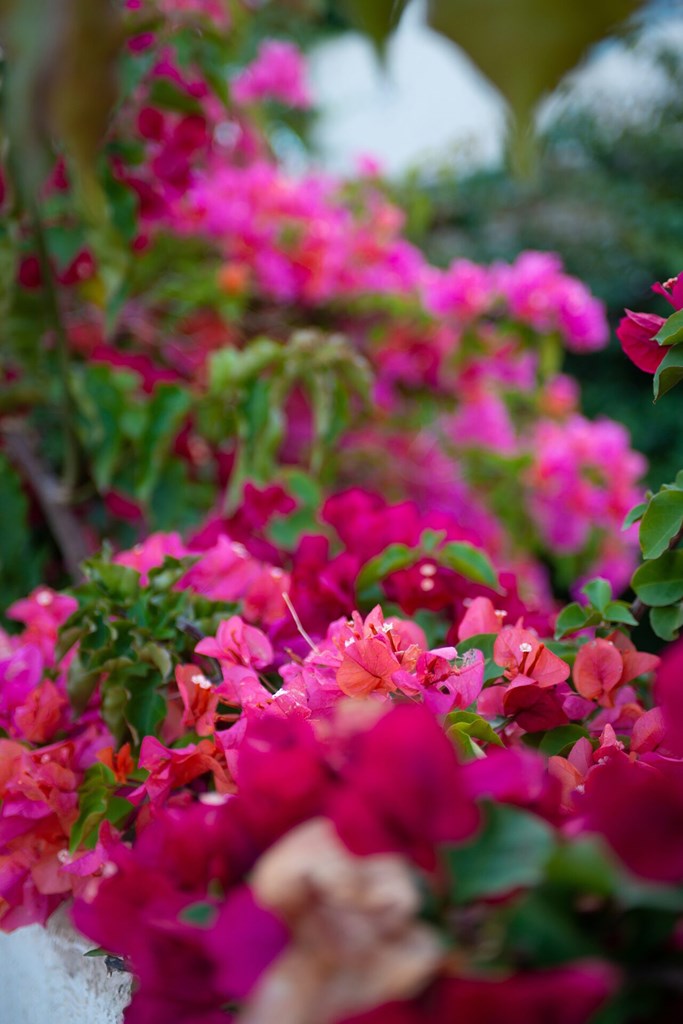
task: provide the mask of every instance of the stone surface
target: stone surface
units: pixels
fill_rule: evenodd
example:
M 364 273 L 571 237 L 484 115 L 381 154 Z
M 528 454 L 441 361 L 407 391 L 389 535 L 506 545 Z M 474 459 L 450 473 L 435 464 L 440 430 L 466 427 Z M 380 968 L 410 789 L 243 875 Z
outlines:
M 103 958 L 85 958 L 84 953 L 94 944 L 80 935 L 72 928 L 66 908 L 62 907 L 49 919 L 46 929 L 34 924 L 8 935 L 0 934 L 0 1024 L 87 1024 L 122 1024 L 124 1010 L 130 1000 L 132 980 L 129 975 L 115 972 L 109 977 Z

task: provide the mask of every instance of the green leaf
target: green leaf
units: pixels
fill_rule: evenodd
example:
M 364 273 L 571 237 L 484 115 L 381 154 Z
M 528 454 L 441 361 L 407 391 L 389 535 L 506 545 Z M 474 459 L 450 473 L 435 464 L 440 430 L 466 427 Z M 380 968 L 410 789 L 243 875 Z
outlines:
M 133 735 L 135 743 L 139 744 L 146 735 L 155 735 L 159 726 L 164 719 L 167 711 L 166 703 L 162 695 L 156 689 L 156 679 L 151 682 L 133 682 L 128 693 L 128 698 L 125 710 L 126 721 Z
M 147 424 L 140 441 L 137 464 L 138 476 L 138 493 L 143 501 L 148 501 L 160 476 L 165 458 L 170 450 L 185 417 L 191 407 L 191 397 L 188 390 L 178 385 L 163 382 L 157 384 L 148 407 Z
M 140 578 L 139 572 L 131 567 L 111 562 L 101 558 L 88 559 L 84 566 L 86 572 L 89 578 L 99 583 L 104 591 L 115 601 L 125 602 L 133 598 L 139 590 Z
M 590 614 L 588 610 L 576 602 L 573 602 L 562 609 L 557 618 L 555 626 L 555 638 L 560 639 L 585 627 Z
M 637 569 L 631 581 L 633 589 L 641 600 L 650 607 L 663 607 L 674 603 L 683 598 L 683 551 L 679 550 L 665 552 L 656 559 L 646 562 Z
M 635 627 L 638 625 L 638 621 L 632 613 L 629 606 L 626 602 L 618 601 L 611 601 L 606 606 L 603 613 L 605 621 L 610 622 L 623 624 Z
M 641 549 L 645 559 L 651 559 L 656 558 L 664 552 L 671 541 L 681 529 L 683 522 L 683 491 L 676 489 L 664 489 L 653 496 L 641 521 L 639 536 Z
M 455 541 L 446 543 L 435 555 L 441 565 L 452 570 L 470 580 L 487 586 L 495 590 L 499 590 L 499 583 L 498 576 L 490 560 L 484 551 L 465 541 Z
M 197 902 L 186 907 L 179 913 L 179 918 L 182 922 L 202 927 L 209 927 L 213 922 L 216 916 L 217 912 L 216 906 L 208 902 Z
M 151 105 L 183 114 L 196 114 L 201 115 L 203 111 L 199 101 L 173 84 L 169 78 L 154 77 L 149 89 L 148 98 Z
M 101 712 L 103 720 L 117 741 L 121 741 L 125 737 L 127 729 L 125 715 L 128 698 L 128 694 L 124 686 L 107 684 L 103 689 Z
M 69 666 L 67 680 L 67 693 L 72 707 L 77 714 L 81 714 L 85 709 L 96 688 L 98 682 L 102 673 L 100 668 L 92 669 L 85 666 L 80 655 L 76 654 Z
M 458 642 L 457 647 L 458 654 L 461 655 L 473 648 L 482 652 L 486 660 L 492 659 L 494 646 L 498 634 L 477 634 Z
M 87 769 L 83 782 L 79 788 L 78 793 L 79 815 L 71 830 L 70 843 L 70 852 L 74 852 L 89 836 L 103 818 L 107 808 L 110 788 L 115 781 L 114 773 L 104 764 L 98 763 Z
M 648 501 L 643 501 L 632 508 L 626 516 L 622 526 L 622 530 L 626 530 L 634 523 L 641 519 L 648 506 Z
M 140 660 L 149 662 L 157 668 L 164 682 L 170 678 L 173 668 L 173 661 L 171 656 L 167 650 L 161 645 L 150 641 L 142 646 L 139 651 Z
M 476 713 L 461 710 L 447 714 L 445 721 L 447 735 L 452 739 L 452 734 L 454 730 L 467 736 L 500 747 L 504 746 L 503 742 L 488 722 Z
M 564 726 L 560 726 L 545 733 L 537 749 L 547 757 L 562 754 L 566 749 L 571 747 L 580 739 L 589 735 L 587 729 L 577 724 L 572 724 Z
M 4 455 L 0 452 L 0 504 L 2 524 L 0 531 L 0 609 L 4 610 L 16 599 L 21 597 L 37 585 L 40 579 L 45 553 L 32 540 L 29 524 L 29 505 L 21 479 Z
M 605 607 L 612 597 L 612 590 L 610 582 L 602 577 L 598 577 L 588 582 L 583 588 L 581 592 L 586 595 L 592 605 L 601 612 L 604 612 Z
M 241 351 L 233 348 L 225 348 L 211 354 L 208 363 L 209 390 L 213 393 L 220 393 L 233 391 L 247 382 L 256 378 L 271 366 L 282 362 L 286 348 L 267 338 L 258 338 L 249 344 L 247 348 Z
M 466 845 L 448 848 L 445 853 L 451 877 L 453 899 L 461 905 L 482 898 L 502 896 L 519 887 L 533 887 L 543 879 L 546 865 L 555 847 L 555 835 L 553 829 L 544 821 L 528 812 L 504 805 L 491 804 L 486 806 L 484 827 L 473 841 Z
M 654 400 L 656 401 L 679 383 L 683 378 L 683 347 L 677 346 L 668 350 L 664 358 L 655 372 L 653 383 Z
M 473 649 L 481 651 L 484 656 L 485 660 L 484 683 L 488 682 L 501 676 L 503 672 L 503 668 L 495 663 L 493 659 L 493 651 L 497 634 L 478 634 L 457 643 L 457 649 L 460 656 L 467 651 Z
M 606 852 L 606 848 L 597 838 L 581 838 L 566 842 L 557 847 L 547 863 L 547 877 L 549 882 L 584 893 L 592 893 L 606 897 L 612 894 L 616 885 L 616 865 Z
M 433 555 L 437 548 L 445 539 L 446 535 L 446 531 L 428 529 L 423 531 L 420 537 L 420 546 L 422 551 L 427 555 Z
M 420 559 L 421 555 L 419 551 L 404 544 L 389 544 L 383 551 L 365 564 L 359 573 L 356 582 L 356 588 L 359 593 L 367 589 L 374 584 L 381 581 L 394 572 L 407 568 L 415 564 Z
M 597 938 L 586 934 L 586 929 L 579 926 L 574 909 L 567 900 L 558 899 L 555 893 L 542 890 L 532 892 L 514 904 L 505 918 L 505 944 L 516 960 L 533 963 L 535 967 L 549 967 L 584 957 L 600 955 L 600 947 Z
M 671 346 L 676 345 L 683 341 L 683 310 L 678 310 L 669 317 L 654 336 L 654 340 L 661 346 Z
M 655 634 L 662 639 L 670 642 L 678 638 L 680 629 L 683 625 L 683 604 L 678 604 L 650 609 L 650 624 Z

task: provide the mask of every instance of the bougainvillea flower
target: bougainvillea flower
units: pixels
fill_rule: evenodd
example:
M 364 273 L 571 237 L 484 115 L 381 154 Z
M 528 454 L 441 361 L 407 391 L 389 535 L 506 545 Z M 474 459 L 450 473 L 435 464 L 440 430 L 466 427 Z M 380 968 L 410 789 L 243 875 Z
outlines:
M 667 353 L 667 348 L 658 344 L 654 339 L 656 334 L 665 322 L 664 318 L 655 314 L 633 312 L 627 309 L 626 316 L 622 318 L 616 330 L 616 334 L 624 352 L 633 363 L 641 370 L 648 373 L 654 374 Z
M 664 317 L 654 314 L 636 312 L 626 309 L 626 316 L 621 320 L 616 332 L 617 336 L 626 355 L 637 367 L 645 372 L 654 374 L 664 358 L 668 350 L 666 346 L 660 346 L 654 337 L 666 321 Z M 662 284 L 657 283 L 652 286 L 653 291 L 663 296 L 677 310 L 683 308 L 683 274 Z
M 201 558 L 188 572 L 179 583 L 180 587 L 187 587 L 213 600 L 231 602 L 242 598 L 262 573 L 262 565 L 254 559 L 249 558 L 246 548 L 222 535 L 218 539 L 215 545 L 204 552 Z
M 507 679 L 512 680 L 519 674 L 534 680 L 540 687 L 552 687 L 568 678 L 570 670 L 567 663 L 547 649 L 537 636 L 529 631 L 518 627 L 507 626 L 502 629 L 495 642 L 493 655 L 495 663 L 501 666 Z
M 196 652 L 229 664 L 263 669 L 273 662 L 273 651 L 269 640 L 261 630 L 244 622 L 240 616 L 235 615 L 220 623 L 215 639 L 208 637 L 200 641 L 196 646 Z
M 48 587 L 42 586 L 37 588 L 26 598 L 14 602 L 7 610 L 6 616 L 25 625 L 22 642 L 38 645 L 46 666 L 54 665 L 54 653 L 58 630 L 75 610 L 78 606 L 77 600 L 69 595 L 60 594 Z
M 140 584 L 145 587 L 148 583 L 150 570 L 161 566 L 167 556 L 180 559 L 190 554 L 178 533 L 163 533 L 159 532 L 150 535 L 146 540 L 127 551 L 118 553 L 114 558 L 115 563 L 131 567 L 140 573 Z
M 621 654 L 615 646 L 607 640 L 598 638 L 590 641 L 581 648 L 577 654 L 572 673 L 572 677 L 577 690 L 583 697 L 603 703 L 607 701 L 612 704 L 610 697 L 612 691 L 619 685 L 623 672 L 623 664 Z
M 149 774 L 146 780 L 135 790 L 126 797 L 131 803 L 138 803 L 147 795 L 153 804 L 161 805 L 172 791 L 181 787 L 206 774 L 211 773 L 219 792 L 234 792 L 234 784 L 223 765 L 218 761 L 214 744 L 208 740 L 202 740 L 197 744 L 192 744 L 176 749 L 167 748 L 159 740 L 152 736 L 146 736 L 142 742 L 139 759 L 139 767 L 147 770 Z
M 96 745 L 87 728 L 78 742 L 60 742 L 31 751 L 15 741 L 0 739 L 0 928 L 10 931 L 25 924 L 42 923 L 71 890 L 72 881 L 61 872 L 62 858 L 68 850 L 70 831 L 78 815 L 78 789 L 83 777 L 78 761 L 81 746 Z
M 645 712 L 634 722 L 630 744 L 630 751 L 641 754 L 650 752 L 660 746 L 666 735 L 666 727 L 665 718 L 661 708 L 655 707 Z
M 488 750 L 486 758 L 474 760 L 465 765 L 463 770 L 468 790 L 474 798 L 485 798 L 535 811 L 552 821 L 557 817 L 560 789 L 556 779 L 551 776 L 545 759 L 535 751 L 521 747 L 500 748 L 494 746 Z
M 187 729 L 192 729 L 200 736 L 207 736 L 215 731 L 215 725 L 214 718 L 219 699 L 216 689 L 212 684 L 195 665 L 178 665 L 175 671 L 175 678 L 184 708 L 182 723 Z
M 436 865 L 436 848 L 439 844 L 459 841 L 471 835 L 479 823 L 478 809 L 465 790 L 461 767 L 458 763 L 453 748 L 430 712 L 417 704 L 397 705 L 367 732 L 355 737 L 342 778 L 342 788 L 333 795 L 330 814 L 342 838 L 352 852 L 362 854 L 400 852 L 428 871 Z
M 676 756 L 683 757 L 683 687 L 680 682 L 683 677 L 683 640 L 679 640 L 665 649 L 657 674 L 655 689 L 657 701 L 661 708 L 665 726 L 665 742 L 668 749 Z
M 385 640 L 384 636 L 376 636 L 350 642 L 343 654 L 336 678 L 340 690 L 349 696 L 364 697 L 374 693 L 386 694 L 397 688 L 392 678 L 393 674 L 400 669 L 400 662 Z
M 534 679 L 521 674 L 515 677 L 504 693 L 502 705 L 504 715 L 512 719 L 527 732 L 547 731 L 568 723 L 568 719 L 559 696 L 553 689 L 542 686 Z
M 677 883 L 683 881 L 683 782 L 651 765 L 631 760 L 623 755 L 594 766 L 586 778 L 585 791 L 578 804 L 587 828 L 602 834 L 628 868 L 636 874 L 655 881 Z
M 227 1003 L 234 1003 L 246 998 L 257 980 L 281 950 L 286 940 L 286 929 L 271 913 L 256 904 L 248 888 L 241 886 L 229 892 L 209 926 L 194 926 L 181 918 L 151 919 L 144 922 L 145 942 L 138 947 L 134 962 L 135 970 L 142 984 L 125 1016 L 135 1024 L 167 1024 L 172 1021 L 182 1024 L 218 1024 L 229 1019 L 220 1008 Z
M 659 657 L 643 652 L 637 652 L 631 642 L 622 651 L 612 639 L 595 638 L 580 648 L 576 657 L 572 673 L 573 682 L 578 692 L 585 698 L 596 701 L 604 707 L 613 707 L 615 690 L 643 674 L 654 671 L 659 663 Z
M 261 101 L 265 99 L 274 99 L 292 106 L 304 108 L 311 106 L 311 96 L 305 80 L 305 64 L 302 54 L 295 45 L 289 42 L 271 39 L 262 41 L 256 59 L 239 73 L 231 84 L 232 95 L 236 103 L 242 104 Z
M 266 707 L 271 700 L 271 695 L 252 668 L 227 664 L 223 666 L 223 681 L 214 688 L 215 695 L 228 704 L 240 707 L 256 706 L 262 708 Z
M 254 834 L 263 837 L 263 846 L 277 838 L 290 828 L 308 818 L 321 813 L 332 782 L 332 776 L 325 762 L 324 749 L 309 724 L 301 719 L 289 720 L 272 716 L 264 716 L 249 722 L 237 754 L 236 777 L 239 792 L 243 798 L 244 813 Z
M 524 970 L 513 975 L 494 977 L 441 978 L 417 998 L 409 1001 L 388 1003 L 368 1012 L 347 1018 L 342 1024 L 433 1024 L 439 1022 L 465 1021 L 469 1024 L 498 1024 L 503 1018 L 510 1024 L 546 1024 L 549 1020 L 556 1024 L 587 1024 L 618 986 L 619 974 L 610 964 L 595 960 L 585 960 L 542 970 Z
M 467 606 L 465 613 L 459 624 L 457 635 L 460 642 L 472 636 L 483 634 L 496 634 L 500 632 L 507 613 L 502 610 L 496 610 L 491 600 L 480 596 L 472 599 Z
M 475 650 L 468 651 L 455 665 L 451 663 L 457 656 L 454 648 L 423 652 L 418 657 L 413 674 L 404 670 L 394 674 L 393 680 L 405 694 L 420 694 L 426 707 L 435 714 L 443 715 L 457 708 L 463 709 L 468 707 L 479 697 L 483 684 L 485 662 L 482 652 Z
M 10 733 L 32 743 L 41 744 L 51 741 L 59 729 L 65 726 L 69 704 L 67 697 L 50 679 L 45 679 L 42 683 L 30 691 L 20 705 L 15 708 Z

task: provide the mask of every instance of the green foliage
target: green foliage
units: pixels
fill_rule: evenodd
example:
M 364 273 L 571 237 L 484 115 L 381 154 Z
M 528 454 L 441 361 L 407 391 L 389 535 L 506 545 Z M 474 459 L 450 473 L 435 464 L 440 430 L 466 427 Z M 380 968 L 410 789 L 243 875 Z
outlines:
M 665 641 L 672 641 L 678 637 L 683 620 L 683 550 L 679 547 L 683 531 L 683 473 L 679 472 L 673 484 L 665 484 L 655 495 L 650 494 L 640 517 L 639 539 L 644 562 L 634 573 L 631 584 L 642 604 L 649 607 L 649 619 L 652 630 L 656 636 Z
M 499 590 L 499 582 L 497 574 L 488 557 L 484 552 L 468 542 L 461 541 L 445 543 L 439 550 L 436 555 L 439 564 L 474 582 L 482 584 L 495 590 Z
M 641 520 L 639 536 L 642 554 L 645 559 L 659 558 L 683 527 L 683 491 L 674 485 L 663 487 L 649 502 Z
M 459 642 L 457 646 L 458 653 L 461 655 L 472 649 L 480 651 L 484 656 L 485 661 L 484 680 L 485 683 L 498 678 L 503 674 L 503 668 L 495 663 L 493 656 L 494 646 L 498 634 L 477 634 Z
M 193 653 L 197 633 L 214 632 L 220 620 L 233 612 L 233 606 L 207 600 L 187 590 L 173 589 L 174 584 L 185 574 L 192 560 L 167 558 L 161 567 L 150 570 L 148 586 L 141 586 L 139 573 L 134 569 L 113 563 L 105 554 L 86 563 L 87 580 L 73 591 L 80 606 L 63 627 L 58 652 L 61 657 L 78 642 L 79 648 L 69 667 L 68 686 L 70 699 L 76 711 L 82 712 L 99 683 L 101 688 L 103 717 L 118 742 L 130 737 L 137 746 L 144 736 L 155 734 L 166 713 L 165 688 L 173 676 L 176 665 L 194 661 L 200 664 L 205 660 Z
M 487 554 L 468 542 L 452 542 L 442 543 L 443 535 L 437 532 L 429 530 L 422 534 L 419 546 L 413 547 L 400 543 L 390 544 L 380 553 L 365 564 L 358 575 L 356 582 L 356 589 L 360 594 L 393 573 L 413 566 L 425 558 L 431 559 L 438 565 L 455 572 L 469 580 L 495 589 L 499 587 L 498 576 Z
M 253 480 L 262 484 L 271 482 L 278 474 L 278 457 L 284 437 L 287 401 L 300 388 L 309 398 L 313 415 L 313 439 L 308 459 L 312 474 L 323 479 L 336 441 L 351 421 L 354 411 L 368 403 L 371 379 L 369 365 L 343 336 L 310 330 L 295 332 L 284 345 L 266 337 L 257 338 L 243 349 L 223 349 L 213 354 L 209 366 L 208 409 L 229 408 L 238 445 L 238 462 L 232 476 L 228 506 L 235 504 L 246 481 Z
M 456 711 L 447 715 L 445 720 L 446 732 L 463 760 L 470 760 L 485 756 L 481 743 L 502 747 L 504 744 L 490 724 L 478 714 L 468 711 Z
M 100 824 L 104 819 L 119 827 L 133 811 L 133 805 L 127 800 L 114 794 L 120 786 L 113 772 L 106 765 L 98 763 L 93 765 L 86 771 L 85 778 L 78 791 L 79 815 L 72 829 L 70 839 L 70 852 L 74 852 L 80 847 L 91 848 L 95 845 Z
M 653 607 L 661 607 L 673 604 L 683 598 L 683 550 L 666 551 L 657 558 L 643 563 L 635 572 L 632 581 L 633 588 L 640 599 L 647 605 Z
M 597 628 L 599 636 L 601 631 L 610 631 L 616 626 L 637 626 L 637 620 L 626 602 L 613 600 L 611 586 L 607 580 L 599 577 L 588 582 L 582 589 L 582 593 L 588 598 L 588 602 L 582 605 L 577 602 L 573 602 L 563 608 L 557 618 L 555 625 L 555 638 L 558 640 L 586 628 Z
M 2 528 L 0 532 L 0 608 L 5 609 L 15 600 L 23 596 L 37 585 L 41 577 L 45 555 L 45 548 L 35 542 L 28 520 L 28 501 L 22 488 L 20 478 L 4 455 L 0 451 L 0 507 L 2 518 Z
M 683 348 L 679 344 L 669 350 L 655 372 L 653 382 L 653 391 L 655 401 L 675 387 L 683 378 Z
M 683 625 L 683 603 L 679 603 L 662 607 L 651 608 L 649 616 L 651 626 L 655 634 L 664 641 L 672 641 L 678 638 L 680 629 Z
M 530 887 L 539 883 L 544 876 L 546 865 L 555 847 L 556 841 L 554 830 L 545 822 L 529 812 L 503 805 L 492 804 L 485 807 L 483 827 L 474 840 L 464 845 L 446 849 L 445 854 L 452 883 L 452 898 L 459 905 L 478 899 L 503 896 L 520 887 Z
M 389 545 L 378 555 L 368 561 L 360 571 L 356 580 L 356 588 L 359 593 L 368 589 L 374 584 L 383 580 L 394 572 L 413 566 L 422 557 L 419 549 L 412 548 L 405 544 L 395 543 Z
M 217 912 L 216 908 L 213 904 L 206 902 L 196 902 L 183 909 L 179 915 L 179 920 L 185 923 L 205 928 L 210 927 L 214 920 Z
M 669 317 L 664 324 L 655 335 L 654 338 L 661 346 L 673 346 L 683 342 L 683 310 L 678 310 Z
M 313 477 L 302 471 L 292 469 L 283 473 L 283 481 L 287 491 L 297 502 L 297 508 L 289 515 L 274 518 L 268 526 L 268 537 L 277 545 L 285 549 L 292 550 L 296 547 L 299 538 L 306 533 L 314 533 L 319 529 L 318 514 L 322 501 L 322 491 L 319 484 Z

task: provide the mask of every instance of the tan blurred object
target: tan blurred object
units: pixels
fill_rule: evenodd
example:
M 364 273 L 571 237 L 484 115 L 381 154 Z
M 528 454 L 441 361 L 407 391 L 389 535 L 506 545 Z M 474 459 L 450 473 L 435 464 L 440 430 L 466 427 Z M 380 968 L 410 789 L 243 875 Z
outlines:
M 406 861 L 395 853 L 356 858 L 342 845 L 330 820 L 319 818 L 299 826 L 268 851 L 257 864 L 252 881 L 256 900 L 285 920 L 293 932 L 289 948 L 267 969 L 240 1021 L 249 1024 L 323 1024 L 394 999 L 406 999 L 419 992 L 442 964 L 444 953 L 436 931 L 415 918 L 421 903 L 417 885 Z

